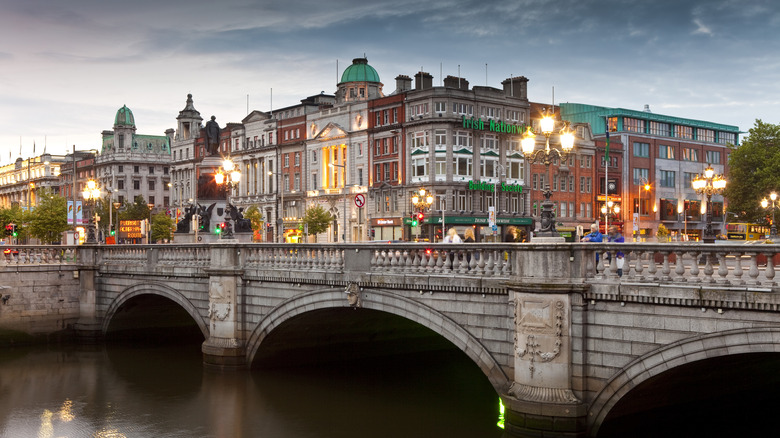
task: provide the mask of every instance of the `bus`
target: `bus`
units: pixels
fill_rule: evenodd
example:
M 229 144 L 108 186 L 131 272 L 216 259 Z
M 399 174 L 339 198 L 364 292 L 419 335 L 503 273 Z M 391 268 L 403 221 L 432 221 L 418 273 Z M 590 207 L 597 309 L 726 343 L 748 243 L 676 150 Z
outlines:
M 730 240 L 753 241 L 759 240 L 765 237 L 769 232 L 769 227 L 753 223 L 728 223 L 726 226 L 727 239 Z

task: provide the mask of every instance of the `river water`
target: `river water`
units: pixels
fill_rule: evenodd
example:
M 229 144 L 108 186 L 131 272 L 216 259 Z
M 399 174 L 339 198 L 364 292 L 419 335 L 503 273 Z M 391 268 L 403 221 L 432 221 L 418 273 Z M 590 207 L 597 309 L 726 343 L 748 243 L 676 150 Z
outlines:
M 429 352 L 387 359 L 283 369 L 256 369 L 232 372 L 213 372 L 202 368 L 199 343 L 175 346 L 134 345 L 78 346 L 45 346 L 6 348 L 0 351 L 0 437 L 68 438 L 255 437 L 284 438 L 481 437 L 500 437 L 498 396 L 476 366 L 458 351 Z

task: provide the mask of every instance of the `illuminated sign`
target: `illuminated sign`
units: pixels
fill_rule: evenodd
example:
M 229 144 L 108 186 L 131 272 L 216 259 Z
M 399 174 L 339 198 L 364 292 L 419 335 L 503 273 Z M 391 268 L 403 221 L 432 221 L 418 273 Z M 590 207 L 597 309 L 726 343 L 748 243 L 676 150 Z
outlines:
M 139 239 L 143 237 L 141 231 L 141 221 L 120 221 L 120 223 L 117 237 L 121 239 Z
M 501 183 L 500 186 L 496 184 L 482 182 L 470 181 L 468 187 L 469 190 L 495 192 L 498 186 L 499 191 L 504 192 L 509 192 L 522 193 L 523 189 L 523 186 L 518 184 L 511 184 Z
M 522 134 L 525 129 L 525 125 L 517 125 L 509 124 L 499 121 L 489 120 L 486 124 L 484 120 L 473 118 L 467 118 L 463 115 L 462 122 L 462 128 L 469 129 L 494 132 L 499 133 L 518 134 Z

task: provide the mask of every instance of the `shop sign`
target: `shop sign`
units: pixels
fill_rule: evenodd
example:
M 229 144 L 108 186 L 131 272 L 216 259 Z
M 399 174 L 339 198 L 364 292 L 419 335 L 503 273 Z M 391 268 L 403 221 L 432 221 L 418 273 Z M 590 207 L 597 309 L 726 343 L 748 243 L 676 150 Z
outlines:
M 468 185 L 468 190 L 483 191 L 494 192 L 498 186 L 499 191 L 504 192 L 509 192 L 522 193 L 523 189 L 523 186 L 518 184 L 511 184 L 501 183 L 500 185 L 496 184 L 474 181 L 470 181 Z
M 399 218 L 374 218 L 376 219 L 371 219 L 371 225 L 374 226 L 394 226 L 401 225 L 401 222 Z
M 141 231 L 141 221 L 120 221 L 118 233 L 118 238 L 123 239 L 139 239 L 143 237 Z
M 522 134 L 525 129 L 525 125 L 517 125 L 509 124 L 499 121 L 490 120 L 486 124 L 484 120 L 473 118 L 468 118 L 463 115 L 462 122 L 462 128 L 500 133 L 517 134 Z

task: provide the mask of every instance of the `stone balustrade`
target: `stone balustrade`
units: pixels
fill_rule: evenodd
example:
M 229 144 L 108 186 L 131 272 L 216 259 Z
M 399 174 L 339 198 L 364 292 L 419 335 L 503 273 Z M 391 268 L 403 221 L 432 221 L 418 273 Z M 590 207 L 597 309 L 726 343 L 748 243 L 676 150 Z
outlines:
M 216 244 L 59 246 L 27 245 L 8 247 L 11 251 L 0 256 L 0 266 L 84 264 L 86 259 L 81 256 L 84 249 L 95 249 L 95 264 L 119 271 L 144 266 L 147 271 L 171 271 L 175 268 L 201 272 L 210 267 L 212 246 L 230 246 L 238 252 L 240 268 L 262 270 L 272 277 L 274 272 L 362 272 L 368 274 L 407 275 L 434 275 L 500 279 L 535 277 L 532 272 L 546 269 L 543 259 L 551 253 L 565 252 L 574 268 L 556 272 L 545 272 L 543 277 L 567 280 L 576 277 L 588 283 L 616 282 L 625 283 L 694 284 L 741 288 L 750 287 L 769 290 L 778 286 L 775 267 L 780 260 L 780 245 L 762 244 L 634 243 L 613 244 L 607 243 L 447 244 L 404 243 L 391 244 L 379 242 L 363 244 L 254 244 L 220 243 Z M 617 257 L 611 257 L 618 251 L 626 256 L 621 277 L 617 273 Z

